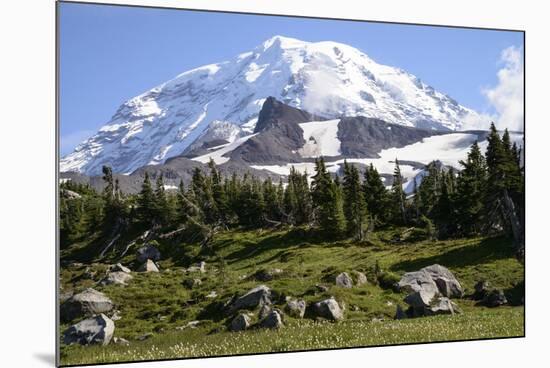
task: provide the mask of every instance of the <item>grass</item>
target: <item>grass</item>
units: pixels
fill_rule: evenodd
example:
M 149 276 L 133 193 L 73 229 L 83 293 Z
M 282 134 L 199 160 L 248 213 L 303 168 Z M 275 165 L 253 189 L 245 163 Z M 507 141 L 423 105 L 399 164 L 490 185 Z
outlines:
M 97 281 L 83 278 L 86 267 L 100 275 L 105 273 L 106 265 L 99 263 L 63 269 L 61 275 L 63 291 L 72 290 L 77 292 L 87 287 L 93 287 L 103 292 L 113 300 L 123 319 L 116 321 L 115 335 L 130 340 L 131 346 L 62 346 L 62 365 L 237 354 L 421 342 L 459 340 L 523 335 L 523 307 L 505 307 L 490 309 L 475 306 L 468 300 L 457 301 L 465 313 L 458 316 L 442 316 L 399 321 L 392 320 L 397 304 L 402 304 L 403 295 L 374 284 L 374 269 L 376 262 L 386 272 L 398 275 L 435 263 L 445 265 L 457 276 L 467 293 L 471 292 L 476 282 L 482 279 L 489 281 L 493 287 L 504 289 L 513 302 L 522 297 L 523 266 L 514 259 L 510 240 L 503 238 L 481 238 L 440 241 L 395 242 L 396 235 L 402 229 L 390 229 L 373 233 L 369 240 L 361 243 L 351 241 L 327 242 L 301 229 L 288 231 L 229 231 L 216 237 L 211 254 L 200 254 L 197 245 L 166 243 L 160 245 L 163 256 L 160 274 L 134 274 L 128 286 L 100 286 Z M 284 306 L 284 296 L 300 297 L 310 302 L 333 296 L 346 306 L 345 321 L 336 324 L 286 317 L 284 328 L 279 331 L 252 330 L 241 333 L 226 332 L 227 319 L 220 311 L 220 306 L 234 295 L 243 293 L 261 283 L 268 284 L 279 296 L 275 303 Z M 334 286 L 334 276 L 343 271 L 360 271 L 366 273 L 369 283 L 348 290 Z M 280 268 L 284 272 L 269 282 L 258 282 L 252 275 L 260 269 L 268 269 Z M 207 273 L 188 274 L 182 271 L 191 261 L 206 260 Z M 187 278 L 200 278 L 203 284 L 191 290 L 182 285 Z M 175 330 L 193 320 L 200 320 L 205 322 L 196 329 Z M 135 270 L 134 254 L 130 254 L 121 261 Z M 153 337 L 145 341 L 137 341 L 138 336 L 153 332 Z M 316 283 L 328 286 L 327 292 L 315 291 Z M 206 298 L 211 291 L 216 291 L 218 298 Z

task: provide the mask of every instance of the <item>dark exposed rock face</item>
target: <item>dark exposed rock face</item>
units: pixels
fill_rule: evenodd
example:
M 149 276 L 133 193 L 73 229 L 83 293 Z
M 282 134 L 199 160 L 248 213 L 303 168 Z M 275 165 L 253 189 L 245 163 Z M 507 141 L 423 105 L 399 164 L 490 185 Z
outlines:
M 257 135 L 251 138 L 233 151 L 230 156 L 232 160 L 258 164 L 279 164 L 293 162 L 299 162 L 304 160 L 297 152 L 305 143 L 303 136 L 303 131 L 299 125 L 301 123 L 317 120 L 324 120 L 324 119 L 296 108 L 286 105 L 270 96 L 264 103 L 256 125 L 255 132 Z
M 426 130 L 387 123 L 379 119 L 362 117 L 345 117 L 340 120 L 338 127 L 338 138 L 341 142 L 341 151 L 343 156 L 348 157 L 370 157 L 372 158 L 379 157 L 378 153 L 383 149 L 394 147 L 402 147 L 417 142 L 426 137 L 434 135 L 441 134 L 441 132 Z

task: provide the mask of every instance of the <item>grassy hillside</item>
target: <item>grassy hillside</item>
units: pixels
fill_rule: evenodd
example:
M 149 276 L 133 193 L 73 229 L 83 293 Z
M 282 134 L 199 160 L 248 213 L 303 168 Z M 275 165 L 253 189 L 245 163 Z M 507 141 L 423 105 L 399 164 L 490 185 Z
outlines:
M 505 290 L 511 304 L 519 304 L 522 294 L 523 266 L 514 258 L 510 240 L 503 238 L 482 238 L 428 241 L 403 240 L 404 229 L 391 229 L 375 232 L 366 242 L 358 243 L 353 241 L 326 242 L 298 227 L 290 231 L 232 231 L 218 234 L 209 253 L 201 255 L 197 244 L 160 243 L 163 259 L 159 262 L 161 273 L 133 273 L 134 279 L 126 286 L 101 286 L 97 283 L 109 265 L 101 263 L 68 266 L 61 271 L 62 292 L 72 291 L 77 292 L 90 286 L 103 292 L 115 302 L 122 318 L 116 322 L 115 336 L 130 340 L 130 346 L 109 345 L 105 347 L 62 346 L 62 365 L 76 364 L 281 351 L 485 338 L 523 335 L 523 306 L 510 306 L 491 309 L 478 306 L 466 299 L 456 301 L 463 310 L 463 315 L 429 317 L 397 321 L 393 320 L 397 303 L 403 305 L 404 295 L 382 287 L 376 282 L 374 272 L 376 265 L 384 272 L 389 283 L 404 273 L 437 263 L 447 267 L 454 273 L 468 294 L 472 292 L 474 284 L 482 279 L 490 282 L 491 286 Z M 220 311 L 220 306 L 236 294 L 240 295 L 260 284 L 267 284 L 279 296 L 275 302 L 283 306 L 284 296 L 298 297 L 310 302 L 332 296 L 345 305 L 345 321 L 338 323 L 316 322 L 311 319 L 296 319 L 286 316 L 284 327 L 278 331 L 254 330 L 236 333 L 228 332 L 226 328 L 227 319 Z M 334 285 L 334 276 L 343 271 L 360 271 L 366 273 L 369 283 L 346 290 Z M 257 281 L 254 275 L 258 270 L 283 270 L 272 281 Z M 206 261 L 206 272 L 184 272 L 186 268 L 200 260 Z M 137 266 L 133 252 L 120 261 L 134 270 Z M 190 289 L 184 286 L 185 279 L 201 278 L 202 284 Z M 184 327 L 189 321 L 202 321 L 196 328 Z M 93 280 L 85 277 L 86 271 L 97 272 Z M 138 337 L 149 333 L 153 335 L 144 341 L 137 341 Z M 327 285 L 328 291 L 318 291 L 316 284 Z M 213 290 L 217 297 L 208 297 Z

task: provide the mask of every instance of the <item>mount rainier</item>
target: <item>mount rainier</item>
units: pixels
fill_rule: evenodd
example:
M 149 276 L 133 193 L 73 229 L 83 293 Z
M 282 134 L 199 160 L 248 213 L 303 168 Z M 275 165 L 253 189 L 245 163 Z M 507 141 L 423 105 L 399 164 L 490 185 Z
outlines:
M 197 163 L 213 147 L 227 148 L 219 157 L 236 148 L 251 136 L 258 133 L 256 125 L 259 113 L 267 97 L 271 96 L 285 104 L 312 114 L 308 121 L 327 122 L 328 134 L 335 129 L 334 120 L 346 117 L 376 118 L 390 124 L 417 128 L 435 133 L 456 131 L 464 128 L 464 121 L 479 121 L 480 128 L 489 125 L 474 111 L 462 106 L 448 96 L 435 90 L 413 75 L 398 68 L 378 64 L 361 51 L 344 44 L 333 42 L 307 42 L 279 36 L 275 36 L 249 52 L 245 52 L 228 61 L 207 65 L 182 73 L 175 78 L 129 100 L 121 105 L 109 122 L 93 136 L 77 146 L 73 152 L 61 159 L 59 171 L 98 176 L 103 165 L 110 165 L 116 173 L 129 174 L 144 166 L 164 164 L 169 158 L 180 156 L 194 158 Z M 310 144 L 293 153 L 305 157 L 324 153 Z M 311 123 L 300 127 L 312 134 L 320 127 Z M 338 148 L 325 146 L 330 152 L 337 152 Z M 219 163 L 227 162 L 224 157 Z

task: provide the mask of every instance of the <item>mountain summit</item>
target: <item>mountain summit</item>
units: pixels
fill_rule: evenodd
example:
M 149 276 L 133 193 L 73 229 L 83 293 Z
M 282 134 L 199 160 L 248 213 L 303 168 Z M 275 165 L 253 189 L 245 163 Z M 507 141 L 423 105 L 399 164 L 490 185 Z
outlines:
M 309 112 L 325 119 L 356 116 L 381 119 L 389 123 L 432 130 L 445 131 L 461 130 L 464 119 L 482 121 L 476 112 L 460 105 L 453 99 L 425 84 L 418 78 L 398 68 L 378 64 L 362 52 L 348 45 L 334 42 L 307 42 L 276 35 L 249 52 L 243 53 L 231 60 L 203 66 L 184 72 L 173 79 L 125 102 L 105 126 L 61 160 L 60 168 L 62 172 L 76 172 L 92 175 L 100 173 L 102 165 L 110 165 L 116 173 L 130 173 L 142 166 L 160 164 L 168 158 L 180 155 L 197 140 L 201 139 L 208 128 L 228 141 L 240 136 L 257 132 L 256 124 L 260 110 L 268 96 L 272 96 L 286 104 Z M 224 130 L 232 137 L 222 137 Z

